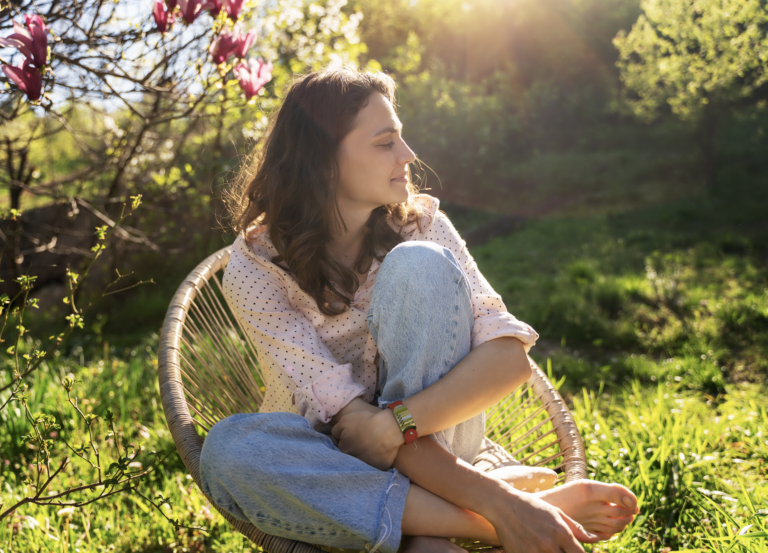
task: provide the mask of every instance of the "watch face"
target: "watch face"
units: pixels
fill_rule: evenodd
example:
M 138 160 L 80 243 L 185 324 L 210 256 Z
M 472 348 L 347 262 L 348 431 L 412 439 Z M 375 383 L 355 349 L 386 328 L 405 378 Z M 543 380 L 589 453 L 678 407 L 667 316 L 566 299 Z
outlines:
M 399 405 L 392 410 L 398 423 L 400 427 L 403 432 L 410 428 L 416 428 L 411 415 L 407 408 L 403 405 Z

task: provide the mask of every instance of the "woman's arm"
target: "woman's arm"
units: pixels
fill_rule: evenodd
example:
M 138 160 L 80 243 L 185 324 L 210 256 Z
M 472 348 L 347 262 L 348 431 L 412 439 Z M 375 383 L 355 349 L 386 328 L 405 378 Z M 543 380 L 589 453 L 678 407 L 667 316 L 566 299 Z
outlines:
M 420 435 L 427 435 L 456 425 L 469 419 L 495 405 L 527 381 L 531 375 L 531 368 L 523 345 L 517 338 L 503 337 L 482 344 L 473 350 L 441 379 L 403 402 L 412 414 Z
M 412 415 L 420 436 L 425 436 L 458 424 L 471 418 L 497 403 L 530 378 L 531 368 L 522 343 L 515 338 L 503 337 L 482 344 L 473 350 L 440 380 L 404 401 Z M 350 403 L 332 419 L 334 437 L 338 438 L 341 451 L 359 458 L 369 464 L 383 470 L 392 465 L 404 440 L 392 414 L 387 410 L 382 411 L 358 398 Z
M 412 483 L 457 506 L 480 515 L 492 525 L 499 540 L 506 551 L 536 551 L 548 553 L 584 553 L 578 541 L 593 543 L 598 541 L 598 537 L 588 533 L 577 523 L 557 508 L 541 500 L 535 495 L 517 491 L 506 483 L 482 472 L 446 451 L 429 437 L 421 437 L 414 443 L 397 447 L 393 466 L 408 478 Z M 362 402 L 351 407 L 347 417 L 359 417 L 362 421 L 375 418 L 392 433 L 399 434 L 399 428 L 390 413 Z
M 472 328 L 470 353 L 437 382 L 404 401 L 413 416 L 419 435 L 424 436 L 455 425 L 476 415 L 495 404 L 530 378 L 531 370 L 526 354 L 539 335 L 528 325 L 520 321 L 508 312 L 503 301 L 480 272 L 465 243 L 446 216 L 439 211 L 434 203 L 430 222 L 423 232 L 409 238 L 436 242 L 452 252 L 466 275 L 470 290 L 474 321 Z M 360 413 L 344 418 L 346 414 L 366 409 L 359 399 L 353 401 L 333 419 L 334 433 L 340 440 L 340 449 L 378 467 L 389 467 L 394 460 L 398 444 L 404 443 L 403 438 L 386 432 L 387 421 L 383 416 L 376 419 L 380 426 L 374 427 L 370 416 L 363 417 Z

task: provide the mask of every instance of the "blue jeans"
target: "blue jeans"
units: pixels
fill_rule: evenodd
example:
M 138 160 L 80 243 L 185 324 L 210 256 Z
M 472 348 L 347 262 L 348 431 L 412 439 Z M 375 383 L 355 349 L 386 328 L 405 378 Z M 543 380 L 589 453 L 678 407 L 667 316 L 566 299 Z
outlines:
M 314 430 L 306 419 L 292 412 L 232 415 L 213 426 L 205 440 L 199 462 L 203 492 L 236 518 L 249 521 L 265 533 L 332 547 L 396 553 L 401 539 L 401 522 L 410 481 L 394 469 L 384 472 L 340 451 L 329 436 Z M 382 263 L 374 287 L 367 321 L 379 351 L 380 407 L 412 396 L 441 378 L 470 352 L 473 316 L 468 279 L 451 251 L 432 242 L 411 240 L 393 248 Z M 442 447 L 471 464 L 477 454 L 484 436 L 484 414 L 430 436 Z

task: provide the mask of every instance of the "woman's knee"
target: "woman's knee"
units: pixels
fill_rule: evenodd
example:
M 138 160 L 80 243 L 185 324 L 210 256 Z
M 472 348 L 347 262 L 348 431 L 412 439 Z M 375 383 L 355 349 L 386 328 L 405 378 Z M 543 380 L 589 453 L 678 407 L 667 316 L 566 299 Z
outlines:
M 414 272 L 423 272 L 448 271 L 455 274 L 461 271 L 461 267 L 453 253 L 449 249 L 431 241 L 405 241 L 396 246 L 387 254 L 381 268 L 386 272 L 385 265 L 391 269 L 396 269 L 395 273 L 402 275 L 409 275 Z
M 377 276 L 371 304 L 384 303 L 391 304 L 407 290 L 411 306 L 420 301 L 430 304 L 444 297 L 446 293 L 458 286 L 468 298 L 469 282 L 457 259 L 450 250 L 431 241 L 410 241 L 399 244 L 388 253 L 384 260 Z

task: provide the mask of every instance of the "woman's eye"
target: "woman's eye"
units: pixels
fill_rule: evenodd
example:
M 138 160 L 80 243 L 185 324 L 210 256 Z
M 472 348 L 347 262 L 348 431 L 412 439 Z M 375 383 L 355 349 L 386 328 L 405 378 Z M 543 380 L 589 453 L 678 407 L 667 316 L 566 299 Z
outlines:
M 391 143 L 381 145 L 382 147 L 390 149 L 394 146 L 395 142 L 389 142 Z

